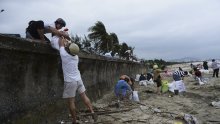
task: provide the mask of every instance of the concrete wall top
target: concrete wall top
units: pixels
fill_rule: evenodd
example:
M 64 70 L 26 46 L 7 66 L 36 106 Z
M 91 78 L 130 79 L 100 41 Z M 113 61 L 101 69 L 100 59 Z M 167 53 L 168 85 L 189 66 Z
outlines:
M 40 43 L 40 40 L 36 40 L 24 38 L 20 38 L 16 37 L 1 35 L 0 33 L 0 48 L 5 49 L 16 50 L 30 52 L 45 54 L 50 54 L 59 55 L 59 53 L 48 44 Z M 139 64 L 139 63 L 131 61 L 128 61 L 116 58 L 102 56 L 100 55 L 95 55 L 82 52 L 80 52 L 79 55 L 80 58 L 91 59 L 101 60 L 106 61 L 111 61 L 127 63 L 132 63 Z

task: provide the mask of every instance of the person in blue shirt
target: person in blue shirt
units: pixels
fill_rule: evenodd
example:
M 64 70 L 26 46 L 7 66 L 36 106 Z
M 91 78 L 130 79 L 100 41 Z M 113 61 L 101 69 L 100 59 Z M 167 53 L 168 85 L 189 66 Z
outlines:
M 129 99 L 129 97 L 132 93 L 132 90 L 129 84 L 128 85 L 129 79 L 127 78 L 123 79 L 120 79 L 115 86 L 114 92 L 115 92 L 116 97 L 117 97 L 121 100 L 125 99 Z

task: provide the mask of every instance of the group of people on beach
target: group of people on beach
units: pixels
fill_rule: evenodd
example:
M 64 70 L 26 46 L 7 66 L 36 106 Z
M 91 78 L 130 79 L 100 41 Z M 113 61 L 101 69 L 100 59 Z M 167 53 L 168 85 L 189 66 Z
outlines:
M 75 99 L 76 93 L 80 94 L 81 97 L 84 103 L 90 111 L 93 118 L 95 122 L 97 119 L 97 115 L 94 111 L 91 103 L 85 92 L 86 90 L 82 80 L 80 72 L 78 68 L 79 59 L 78 55 L 79 51 L 79 47 L 74 43 L 69 40 L 71 39 L 67 31 L 67 29 L 63 30 L 60 29 L 62 29 L 66 26 L 66 22 L 61 18 L 58 18 L 54 23 L 50 24 L 45 24 L 42 20 L 36 21 L 30 21 L 28 26 L 26 29 L 26 38 L 34 39 L 39 41 L 40 42 L 44 43 L 48 43 L 55 49 L 59 51 L 62 62 L 62 66 L 64 81 L 64 83 L 63 98 L 67 100 L 68 107 L 70 111 L 72 118 L 72 124 L 76 124 L 77 122 Z M 51 33 L 51 40 L 50 40 L 44 35 L 47 33 Z
M 204 69 L 203 71 L 204 73 L 204 71 L 209 73 L 209 69 L 207 68 L 209 68 L 208 63 L 209 62 L 205 61 L 204 60 L 203 65 L 199 64 L 195 65 L 192 64 L 191 68 L 193 69 L 195 75 L 195 79 L 199 81 L 199 84 L 204 84 L 204 82 L 208 82 L 206 80 L 205 81 L 202 75 L 202 70 L 200 69 Z M 219 67 L 220 62 L 219 64 L 215 59 L 212 59 L 212 61 L 210 65 L 211 69 L 212 67 L 213 72 L 212 77 L 214 77 L 218 78 L 219 71 L 220 65 Z
M 131 98 L 132 92 L 133 90 L 134 92 L 134 82 L 132 82 L 133 88 L 131 88 L 131 84 L 128 76 L 121 78 L 120 79 L 115 86 L 115 93 L 118 98 L 119 96 L 119 99 L 126 98 Z M 157 88 L 156 91 L 157 94 L 161 94 L 162 78 L 161 73 L 167 73 L 167 69 L 163 70 L 159 69 L 158 65 L 154 64 L 156 65 L 153 65 L 153 69 L 152 72 L 147 74 L 148 75 L 141 74 L 138 81 L 140 82 L 144 80 L 145 81 L 149 81 L 151 78 L 155 84 Z M 185 76 L 192 76 L 189 71 L 185 71 L 180 67 L 179 66 L 178 70 L 174 70 L 172 73 L 172 77 L 174 81 L 173 81 L 176 86 L 178 82 L 179 84 L 180 85 L 181 85 L 180 91 L 186 91 L 185 86 L 183 81 Z M 204 65 L 200 65 L 196 66 L 191 64 L 191 66 L 193 69 L 193 75 L 195 76 L 195 80 L 199 80 L 198 81 L 200 85 L 204 84 L 202 74 L 203 73 L 199 70 L 203 68 L 203 69 L 208 71 L 208 62 L 204 61 L 203 64 Z M 219 65 L 220 63 L 216 62 L 215 59 L 213 59 L 210 67 L 213 69 L 213 77 L 217 77 L 218 78 L 219 69 Z
M 44 43 L 48 43 L 55 49 L 59 51 L 62 62 L 62 66 L 64 79 L 64 87 L 63 96 L 67 101 L 68 107 L 72 116 L 72 123 L 75 124 L 77 123 L 75 100 L 76 93 L 79 93 L 83 101 L 92 114 L 91 114 L 95 122 L 97 119 L 97 115 L 94 111 L 90 100 L 85 93 L 86 89 L 83 83 L 78 67 L 79 59 L 78 55 L 79 51 L 79 47 L 75 43 L 71 42 L 71 38 L 67 32 L 68 29 L 62 30 L 66 25 L 66 22 L 62 18 L 58 18 L 54 23 L 50 24 L 45 24 L 42 20 L 36 21 L 30 21 L 28 26 L 26 29 L 26 38 L 34 39 Z M 117 98 L 121 100 L 126 99 L 130 99 L 133 94 L 135 79 L 126 75 L 120 75 L 119 79 L 114 88 L 114 92 Z M 166 73 L 166 70 L 160 70 L 157 64 L 153 65 L 153 69 L 152 73 L 150 73 L 145 77 L 142 73 L 139 80 L 143 80 L 147 79 L 149 81 L 151 78 L 156 84 L 157 88 L 156 93 L 161 94 L 162 79 L 161 75 L 162 71 Z M 172 76 L 174 81 L 179 81 L 183 79 L 188 73 L 187 71 L 183 71 L 180 67 L 179 70 L 173 71 Z M 213 70 L 213 76 L 218 78 L 219 68 L 218 64 L 213 58 L 211 66 Z M 194 71 L 196 76 L 202 76 L 197 66 Z M 46 33 L 50 33 L 52 37 L 50 41 L 45 35 Z M 204 69 L 208 69 L 207 62 L 203 62 Z
M 131 99 L 133 94 L 132 94 L 134 90 L 134 85 L 135 81 L 134 80 L 132 81 L 129 79 L 133 79 L 126 75 L 122 75 L 119 80 L 115 86 L 115 93 L 116 97 L 121 100 L 122 99 Z M 153 69 L 151 73 L 147 73 L 147 75 L 141 74 L 138 81 L 148 81 L 152 80 L 156 85 L 156 92 L 157 94 L 161 94 L 162 78 L 161 74 L 162 72 L 166 72 L 166 70 L 163 70 L 159 69 L 158 65 L 154 64 L 156 65 L 153 65 Z M 189 72 L 181 70 L 174 71 L 173 74 L 173 78 L 176 82 L 177 81 L 183 80 L 183 77 L 189 74 L 187 73 Z

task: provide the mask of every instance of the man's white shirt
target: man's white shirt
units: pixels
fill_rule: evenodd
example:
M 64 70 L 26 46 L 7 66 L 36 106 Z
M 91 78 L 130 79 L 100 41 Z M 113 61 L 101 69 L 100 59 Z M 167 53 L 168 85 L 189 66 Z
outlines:
M 82 80 L 81 79 L 80 71 L 78 69 L 78 65 L 79 59 L 77 55 L 73 56 L 67 53 L 64 47 L 62 47 L 64 46 L 60 47 L 60 54 L 62 61 L 62 66 L 64 78 L 64 81 L 69 82 Z

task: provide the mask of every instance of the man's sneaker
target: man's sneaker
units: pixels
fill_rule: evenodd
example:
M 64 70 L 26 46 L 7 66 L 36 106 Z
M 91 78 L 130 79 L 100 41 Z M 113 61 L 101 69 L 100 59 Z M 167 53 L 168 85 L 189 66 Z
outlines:
M 97 122 L 98 118 L 98 115 L 96 113 L 92 113 L 92 120 L 93 118 L 94 122 Z

